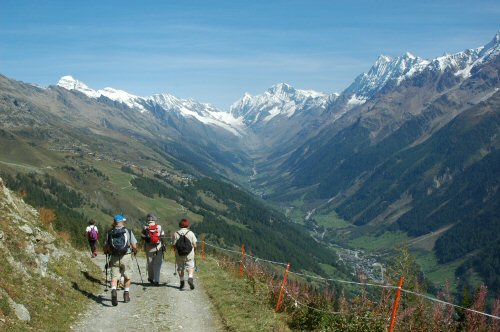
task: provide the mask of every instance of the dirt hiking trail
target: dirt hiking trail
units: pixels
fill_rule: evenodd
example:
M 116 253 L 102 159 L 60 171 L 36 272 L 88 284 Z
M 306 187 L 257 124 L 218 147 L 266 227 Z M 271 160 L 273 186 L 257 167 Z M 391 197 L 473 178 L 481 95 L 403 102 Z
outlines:
M 212 305 L 194 273 L 195 289 L 191 290 L 186 281 L 186 286 L 183 290 L 179 290 L 179 276 L 174 274 L 174 263 L 164 261 L 161 270 L 160 286 L 153 286 L 147 281 L 146 258 L 137 256 L 138 262 L 144 283 L 142 285 L 135 258 L 133 259 L 132 280 L 129 303 L 123 303 L 123 290 L 118 287 L 118 304 L 115 308 L 111 303 L 111 289 L 105 290 L 105 272 L 100 276 L 102 280 L 101 294 L 86 294 L 95 301 L 89 305 L 86 312 L 81 314 L 76 323 L 71 327 L 71 331 L 127 331 L 131 330 L 142 331 L 202 331 L 207 332 L 224 330 L 212 308 Z M 93 260 L 103 271 L 105 264 L 105 255 L 100 254 Z

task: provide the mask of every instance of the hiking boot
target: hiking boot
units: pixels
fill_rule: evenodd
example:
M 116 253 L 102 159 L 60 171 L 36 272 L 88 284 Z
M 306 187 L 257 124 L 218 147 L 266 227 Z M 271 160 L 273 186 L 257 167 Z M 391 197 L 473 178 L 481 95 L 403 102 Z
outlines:
M 150 278 L 148 278 L 148 280 L 152 285 L 154 283 L 152 279 Z
M 188 283 L 190 287 L 191 291 L 192 290 L 195 288 L 193 280 L 193 278 L 188 278 Z
M 129 291 L 125 291 L 123 295 L 124 301 L 126 303 L 130 302 L 130 298 Z
M 154 287 L 155 286 L 159 286 L 159 282 L 153 282 Z
M 179 289 L 183 289 L 185 284 L 185 282 L 186 281 L 182 280 L 181 279 Z
M 111 298 L 112 304 L 113 306 L 117 306 L 118 305 L 117 294 L 117 290 L 115 289 L 114 288 L 111 292 Z

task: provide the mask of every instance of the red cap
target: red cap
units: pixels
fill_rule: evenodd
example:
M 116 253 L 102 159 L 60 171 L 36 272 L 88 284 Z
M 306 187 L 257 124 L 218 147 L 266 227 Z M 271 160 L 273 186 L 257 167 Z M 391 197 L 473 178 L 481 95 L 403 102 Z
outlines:
M 179 222 L 179 227 L 184 228 L 188 228 L 189 226 L 189 220 L 184 218 Z

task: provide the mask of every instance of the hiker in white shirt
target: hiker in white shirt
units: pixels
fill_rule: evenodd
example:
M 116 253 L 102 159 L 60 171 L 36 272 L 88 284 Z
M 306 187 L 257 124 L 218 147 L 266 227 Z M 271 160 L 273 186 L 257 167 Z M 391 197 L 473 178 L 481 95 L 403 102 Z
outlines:
M 97 246 L 98 234 L 98 229 L 96 225 L 95 226 L 96 222 L 94 219 L 91 219 L 88 226 L 87 227 L 85 232 L 85 236 L 88 240 L 91 251 L 91 257 L 93 258 L 97 256 Z
M 197 239 L 194 233 L 189 230 L 189 221 L 186 219 L 182 219 L 179 224 L 180 230 L 176 232 L 175 231 L 173 245 L 175 251 L 176 257 L 177 270 L 179 275 L 180 280 L 180 284 L 179 288 L 183 289 L 185 284 L 184 275 L 184 270 L 186 269 L 188 273 L 188 283 L 191 289 L 195 289 L 193 278 L 195 267 L 195 252 Z M 191 246 L 191 250 L 188 252 L 180 252 L 181 248 L 180 246 L 183 241 L 183 237 L 189 242 Z

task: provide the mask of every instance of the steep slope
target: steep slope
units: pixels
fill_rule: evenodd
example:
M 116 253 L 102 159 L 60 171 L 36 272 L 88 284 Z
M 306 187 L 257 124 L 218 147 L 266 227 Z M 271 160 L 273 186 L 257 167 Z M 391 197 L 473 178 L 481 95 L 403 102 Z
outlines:
M 245 154 L 234 148 L 239 137 L 226 130 L 219 130 L 189 118 L 181 117 L 158 106 L 153 113 L 148 108 L 153 107 L 144 102 L 144 111 L 138 111 L 121 102 L 114 101 L 102 95 L 97 98 L 90 98 L 79 90 L 69 91 L 65 88 L 53 87 L 42 89 L 0 76 L 0 90 L 2 107 L 13 111 L 0 113 L 3 120 L 2 127 L 8 128 L 22 136 L 36 136 L 36 132 L 51 136 L 52 144 L 61 145 L 63 141 L 66 149 L 72 146 L 92 146 L 94 141 L 101 139 L 106 140 L 117 140 L 126 143 L 131 139 L 146 142 L 152 148 L 169 153 L 171 162 L 182 164 L 179 160 L 183 160 L 191 165 L 202 169 L 206 172 L 218 172 L 224 174 L 241 172 L 239 165 L 245 163 Z M 78 139 L 71 143 L 68 135 L 78 137 Z M 55 127 L 59 129 L 50 131 L 46 129 Z M 84 149 L 86 153 L 90 149 Z
M 158 119 L 150 111 L 140 112 L 106 98 L 90 99 L 81 92 L 55 87 L 44 90 L 3 78 L 0 82 L 0 115 L 2 119 L 0 141 L 3 148 L 0 152 L 0 170 L 4 170 L 9 183 L 17 191 L 26 193 L 26 199 L 35 203 L 40 207 L 47 207 L 59 211 L 55 224 L 58 230 L 65 231 L 78 242 L 78 230 L 88 217 L 96 217 L 101 227 L 107 227 L 112 215 L 118 212 L 126 214 L 130 227 L 140 227 L 145 214 L 152 210 L 167 220 L 166 229 L 174 230 L 180 218 L 187 217 L 194 223 L 193 229 L 216 242 L 231 246 L 240 246 L 245 240 L 255 253 L 267 258 L 291 260 L 296 267 L 321 272 L 320 261 L 333 264 L 336 260 L 331 251 L 303 234 L 303 229 L 294 225 L 289 226 L 284 215 L 272 209 L 259 199 L 236 187 L 214 172 L 223 173 L 231 166 L 223 165 L 223 156 L 217 156 L 217 163 L 213 162 L 203 167 L 199 164 L 213 157 L 212 151 L 200 141 L 192 147 L 176 140 L 176 133 L 169 127 L 154 124 Z M 74 218 L 68 218 L 69 210 L 77 213 Z M 193 131 L 198 129 L 185 123 Z M 180 118 L 178 123 L 183 123 L 186 119 Z
M 8 189 L 0 178 L 0 247 L 2 254 L 2 267 L 0 275 L 0 330 L 50 330 L 57 326 L 60 330 L 68 330 L 71 322 L 89 301 L 87 295 L 96 290 L 98 286 L 91 280 L 93 276 L 100 277 L 100 271 L 85 257 L 81 253 L 77 252 L 63 239 L 62 234 L 54 232 L 51 224 L 52 220 L 46 218 L 33 208 L 25 203 Z
M 360 175 L 370 171 L 391 154 L 414 144 L 418 144 L 430 137 L 459 114 L 474 105 L 491 97 L 499 88 L 498 77 L 498 35 L 487 56 L 476 60 L 475 65 L 469 68 L 469 74 L 464 77 L 459 72 L 466 62 L 458 67 L 444 67 L 438 70 L 431 64 L 417 74 L 400 82 L 397 86 L 380 91 L 375 97 L 358 106 L 351 109 L 340 118 L 328 124 L 313 138 L 307 141 L 292 154 L 278 169 L 276 174 L 284 174 L 287 180 L 281 185 L 303 186 L 320 185 L 319 198 L 329 198 L 337 194 L 340 188 L 354 183 Z M 337 172 L 340 167 L 345 173 Z M 280 183 L 284 179 L 277 177 Z
M 491 287 L 498 287 L 498 265 L 489 269 L 479 262 L 489 256 L 489 247 L 497 247 L 497 240 L 489 236 L 499 231 L 498 201 L 498 153 L 500 145 L 500 91 L 500 57 L 498 53 L 499 35 L 486 47 L 430 61 L 427 66 L 410 77 L 390 83 L 361 104 L 350 109 L 340 118 L 330 123 L 316 136 L 298 148 L 273 172 L 261 177 L 260 184 L 272 187 L 269 198 L 284 203 L 300 199 L 308 210 L 319 207 L 325 211 L 335 210 L 341 217 L 357 225 L 368 225 L 381 229 L 401 230 L 414 237 L 445 229 L 433 247 L 440 263 L 446 263 L 473 253 L 474 260 L 462 261 L 462 270 L 475 266 Z M 468 238 L 466 230 L 474 229 L 474 235 Z

